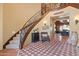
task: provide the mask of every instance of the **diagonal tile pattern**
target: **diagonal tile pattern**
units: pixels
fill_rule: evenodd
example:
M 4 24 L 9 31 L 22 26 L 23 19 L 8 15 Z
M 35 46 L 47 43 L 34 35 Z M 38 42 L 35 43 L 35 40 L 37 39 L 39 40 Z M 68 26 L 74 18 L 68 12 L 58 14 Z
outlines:
M 15 49 L 10 49 L 0 50 L 0 56 L 79 56 L 79 48 L 76 47 L 66 42 L 68 38 L 66 37 L 63 38 L 63 40 L 59 41 L 59 36 L 58 38 L 56 37 L 57 38 L 53 37 L 52 38 L 49 43 L 48 41 L 47 43 L 47 41 L 43 43 L 41 41 L 34 43 L 29 44 L 27 47 L 22 49 L 23 50 Z M 66 38 L 67 38 L 67 39 L 66 40 Z
M 50 42 L 46 42 L 42 43 L 41 41 L 36 43 L 31 43 L 28 47 L 18 51 L 18 55 L 21 56 L 79 56 L 79 48 L 76 48 L 76 47 L 72 45 L 67 43 L 63 43 L 57 40 L 53 40 Z

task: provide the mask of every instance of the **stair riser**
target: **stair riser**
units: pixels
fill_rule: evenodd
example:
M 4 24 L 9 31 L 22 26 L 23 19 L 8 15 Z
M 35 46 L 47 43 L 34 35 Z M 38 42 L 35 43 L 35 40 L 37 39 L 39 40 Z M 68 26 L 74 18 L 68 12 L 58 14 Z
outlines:
M 21 42 L 14 41 L 16 42 L 12 41 L 8 44 L 13 44 L 11 43 L 16 44 Z
M 19 47 L 6 47 L 6 49 L 19 49 Z
M 19 48 L 19 44 L 8 44 L 6 47 L 7 49 L 12 48 L 16 48 L 14 49 Z
M 21 39 L 20 38 L 20 37 L 14 37 L 13 40 Z
M 20 42 L 19 38 L 18 40 L 12 40 L 8 43 L 19 42 Z

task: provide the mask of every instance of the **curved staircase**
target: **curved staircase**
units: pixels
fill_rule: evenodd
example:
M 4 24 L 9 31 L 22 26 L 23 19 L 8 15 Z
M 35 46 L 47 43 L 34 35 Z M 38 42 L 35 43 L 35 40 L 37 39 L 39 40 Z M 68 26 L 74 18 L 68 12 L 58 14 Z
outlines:
M 39 11 L 32 16 L 24 25 L 21 29 L 17 32 L 4 44 L 3 48 L 6 49 L 22 49 L 25 41 L 28 35 L 35 26 L 36 24 L 37 26 L 38 22 L 40 22 L 42 19 L 43 18 L 47 15 L 50 10 L 48 10 L 43 13 L 43 10 L 41 10 Z M 57 8 L 56 10 L 56 8 L 51 11 L 53 11 L 58 10 L 63 8 Z
M 3 48 L 6 49 L 22 49 L 25 41 L 28 35 L 35 25 L 45 16 L 48 12 L 47 12 L 43 14 L 41 14 L 41 10 L 36 13 L 26 22 L 22 28 L 23 29 L 21 29 L 16 33 L 4 44 Z

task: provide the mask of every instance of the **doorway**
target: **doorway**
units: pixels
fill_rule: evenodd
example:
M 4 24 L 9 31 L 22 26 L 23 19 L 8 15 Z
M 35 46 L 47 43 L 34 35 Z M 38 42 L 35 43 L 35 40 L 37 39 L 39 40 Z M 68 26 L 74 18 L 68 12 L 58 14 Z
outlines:
M 70 29 L 69 26 L 69 16 L 64 16 L 66 17 L 59 18 L 59 16 L 55 17 L 51 17 L 50 21 L 51 20 L 50 22 L 52 27 L 52 33 L 54 37 L 57 37 L 55 38 L 62 42 L 66 42 L 68 40 L 69 36 Z

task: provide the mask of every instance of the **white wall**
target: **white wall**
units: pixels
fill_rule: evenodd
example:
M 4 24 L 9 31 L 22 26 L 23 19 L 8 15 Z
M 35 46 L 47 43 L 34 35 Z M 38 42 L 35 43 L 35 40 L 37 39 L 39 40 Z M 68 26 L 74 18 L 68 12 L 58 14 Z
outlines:
M 3 6 L 4 5 L 0 4 L 0 50 L 4 49 L 3 48 L 3 13 L 2 15 L 3 11 Z
M 78 34 L 79 36 L 79 23 L 77 24 L 75 24 L 75 19 L 76 15 L 79 15 L 79 9 L 77 9 L 72 7 L 69 7 L 62 9 L 58 11 L 53 12 L 52 11 L 50 15 L 53 16 L 57 16 L 68 15 L 69 16 L 70 24 L 69 22 L 70 26 L 70 31 L 76 31 Z M 53 14 L 60 11 L 65 11 L 63 13 L 56 15 Z
M 3 35 L 3 41 L 4 39 L 3 43 L 5 44 L 10 38 L 11 37 L 14 35 L 14 31 L 15 33 L 20 30 L 23 26 L 34 14 L 40 10 L 41 10 L 41 4 L 39 3 L 11 3 L 9 4 L 4 4 L 3 6 L 4 10 L 3 15 L 4 15 L 3 22 L 3 32 L 4 30 Z

